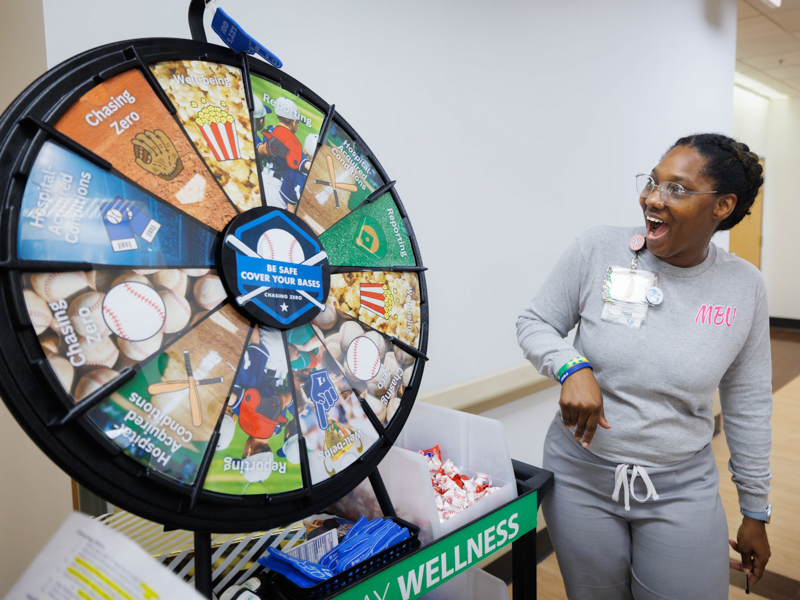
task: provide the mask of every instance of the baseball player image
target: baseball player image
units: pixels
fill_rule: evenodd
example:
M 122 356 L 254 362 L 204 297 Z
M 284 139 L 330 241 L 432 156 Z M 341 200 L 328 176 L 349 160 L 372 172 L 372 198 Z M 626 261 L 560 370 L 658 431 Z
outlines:
M 254 331 L 252 342 L 245 352 L 245 356 L 230 397 L 224 422 L 237 417 L 239 425 L 250 437 L 246 444 L 244 458 L 255 452 L 257 447 L 268 446 L 268 439 L 282 432 L 294 411 L 291 390 L 288 380 L 288 368 L 281 333 L 275 329 L 259 328 Z M 225 449 L 234 436 L 220 436 L 228 441 L 222 448 L 218 444 L 217 450 Z
M 306 136 L 305 147 L 296 136 L 300 121 L 300 111 L 293 100 L 283 97 L 276 100 L 274 110 L 279 125 L 265 126 L 265 116 L 273 110 L 266 107 L 259 98 L 254 97 L 254 117 L 256 125 L 256 153 L 260 161 L 264 194 L 267 205 L 295 212 L 309 171 L 319 136 L 313 134 Z

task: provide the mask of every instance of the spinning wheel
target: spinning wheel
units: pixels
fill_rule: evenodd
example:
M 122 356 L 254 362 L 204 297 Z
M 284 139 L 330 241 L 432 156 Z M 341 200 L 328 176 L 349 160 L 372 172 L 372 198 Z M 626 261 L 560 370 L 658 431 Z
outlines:
M 202 531 L 233 532 L 274 527 L 323 509 L 350 491 L 375 468 L 404 424 L 420 385 L 427 342 L 427 305 L 424 269 L 410 222 L 391 180 L 363 141 L 333 107 L 280 70 L 218 46 L 179 39 L 143 39 L 95 48 L 59 65 L 34 82 L 0 118 L 0 179 L 3 183 L 0 224 L 5 242 L 0 253 L 0 392 L 13 414 L 38 445 L 78 482 L 120 507 L 170 526 Z

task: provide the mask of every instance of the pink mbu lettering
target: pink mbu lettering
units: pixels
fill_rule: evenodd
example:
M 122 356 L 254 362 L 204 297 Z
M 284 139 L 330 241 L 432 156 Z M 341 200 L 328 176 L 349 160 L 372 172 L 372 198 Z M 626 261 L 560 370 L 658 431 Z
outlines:
M 695 324 L 712 324 L 718 326 L 725 324 L 729 327 L 732 325 L 736 315 L 736 307 L 728 307 L 709 305 L 704 304 L 700 308 L 695 319 Z

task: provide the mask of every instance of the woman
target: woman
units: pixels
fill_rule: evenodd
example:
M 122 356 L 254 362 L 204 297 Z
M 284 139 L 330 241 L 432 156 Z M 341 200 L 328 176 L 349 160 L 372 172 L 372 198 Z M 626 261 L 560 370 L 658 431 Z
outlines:
M 733 547 L 743 558 L 729 567 L 745 571 L 752 586 L 761 576 L 770 554 L 767 535 L 771 434 L 771 365 L 766 287 L 758 269 L 709 243 L 714 232 L 731 228 L 746 216 L 763 181 L 757 158 L 748 147 L 720 134 L 702 134 L 679 139 L 650 174 L 636 177 L 645 226 L 633 228 L 595 227 L 573 242 L 517 323 L 518 339 L 527 359 L 541 372 L 561 381 L 560 412 L 550 427 L 545 442 L 544 468 L 555 472 L 555 488 L 543 501 L 543 511 L 570 599 L 727 598 L 729 582 L 726 520 L 718 493 L 718 475 L 710 445 L 713 432 L 712 398 L 719 388 L 726 437 L 731 453 L 730 468 L 745 515 Z M 563 339 L 578 324 L 574 346 Z

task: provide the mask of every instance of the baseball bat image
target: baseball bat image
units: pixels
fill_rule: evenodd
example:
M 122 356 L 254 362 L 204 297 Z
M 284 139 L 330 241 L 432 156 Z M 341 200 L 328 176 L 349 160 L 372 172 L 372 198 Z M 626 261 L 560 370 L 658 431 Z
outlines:
M 334 167 L 332 158 L 329 154 L 326 158 L 329 176 L 331 180 L 330 184 L 334 190 L 341 189 L 346 191 L 355 192 L 359 190 L 355 185 L 346 183 L 342 183 L 336 182 L 335 175 Z
M 188 379 L 188 384 L 190 404 L 192 419 L 192 423 L 194 427 L 200 427 L 203 421 L 201 408 L 199 398 L 192 371 L 190 360 L 190 355 L 188 350 L 184 350 L 185 363 Z
M 335 174 L 332 158 L 329 154 L 326 158 L 327 165 L 330 181 L 314 180 L 315 183 L 328 186 L 332 188 L 334 196 L 336 209 L 340 209 L 338 194 L 339 189 L 352 192 L 358 191 L 358 188 L 354 185 L 346 183 L 336 183 Z
M 357 187 L 355 185 L 344 183 L 339 183 L 335 182 L 335 188 L 353 192 L 358 191 Z M 322 180 L 315 179 L 314 182 L 318 184 L 327 186 L 334 187 L 330 182 Z
M 189 383 L 187 379 L 182 381 L 171 381 L 152 384 L 148 387 L 148 392 L 152 395 L 179 391 L 189 388 Z M 225 382 L 223 377 L 218 377 L 218 378 L 196 381 L 195 386 L 208 385 Z
M 340 209 L 340 205 L 338 197 L 338 192 L 335 183 L 335 173 L 333 167 L 332 157 L 329 155 L 326 157 L 329 176 L 331 179 L 331 188 L 332 186 L 334 196 L 336 209 Z

